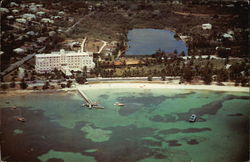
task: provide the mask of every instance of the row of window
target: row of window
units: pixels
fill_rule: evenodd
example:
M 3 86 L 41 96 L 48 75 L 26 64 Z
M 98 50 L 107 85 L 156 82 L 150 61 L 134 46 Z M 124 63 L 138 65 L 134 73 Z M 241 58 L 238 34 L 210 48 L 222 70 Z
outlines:
M 81 68 L 78 66 L 69 66 L 69 68 Z
M 73 62 L 78 63 L 82 61 L 83 62 L 92 62 L 92 60 L 88 59 L 86 60 L 60 60 L 62 61 L 56 60 L 58 61 L 52 60 L 47 60 L 42 62 L 38 62 L 35 64 L 49 63 L 54 63 L 67 62 Z
M 60 56 L 54 57 L 40 57 L 36 59 L 50 59 L 54 60 L 63 58 L 68 59 L 66 58 L 71 59 L 79 59 L 89 57 L 90 57 L 91 59 L 92 55 L 86 55 L 82 56 L 73 56 L 59 57 Z
M 42 62 L 35 65 L 43 67 L 44 65 L 44 67 L 49 66 L 54 66 L 52 67 L 57 66 L 61 65 L 58 63 L 43 62 Z M 64 64 L 68 65 L 79 65 L 82 63 L 78 62 L 69 62 Z M 92 61 L 83 61 L 82 64 L 92 64 Z
M 53 69 L 48 67 L 45 67 L 37 69 L 37 71 L 44 71 L 49 70 L 53 70 Z
M 55 63 L 56 64 L 46 63 L 40 63 L 36 65 L 39 67 L 59 67 L 60 65 L 61 64 Z M 68 65 L 75 66 L 73 65 L 78 66 L 82 65 L 79 63 L 78 63 L 68 63 L 64 65 Z M 93 63 L 90 61 L 86 61 L 88 62 L 84 62 L 81 64 L 86 65 L 90 65 Z
M 59 66 L 59 64 L 57 63 L 51 64 L 53 63 L 40 63 L 36 65 L 39 66 L 46 66 L 44 67 L 49 66 Z

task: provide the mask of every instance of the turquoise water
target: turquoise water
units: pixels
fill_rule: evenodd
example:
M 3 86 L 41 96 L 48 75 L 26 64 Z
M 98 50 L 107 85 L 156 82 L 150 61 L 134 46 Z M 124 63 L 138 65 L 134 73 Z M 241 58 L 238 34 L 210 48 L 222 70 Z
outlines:
M 2 156 L 4 160 L 15 161 L 35 160 L 46 161 L 54 161 L 59 160 L 79 162 L 84 161 L 88 162 L 95 161 L 140 161 L 144 162 L 173 161 L 181 161 L 208 162 L 212 161 L 229 162 L 248 160 L 248 129 L 249 99 L 248 94 L 242 93 L 229 93 L 217 92 L 184 90 L 158 89 L 151 90 L 150 89 L 118 89 L 84 90 L 92 100 L 96 101 L 105 107 L 105 109 L 90 109 L 82 107 L 83 101 L 77 92 L 44 94 L 40 93 L 32 95 L 8 97 L 1 97 L 2 133 L 1 137 Z M 199 118 L 197 122 L 191 124 L 187 121 L 189 117 L 193 113 L 197 114 Z M 21 115 L 27 119 L 26 123 L 19 122 L 14 118 Z M 124 107 L 113 106 L 115 102 L 125 103 Z M 12 105 L 17 105 L 17 109 L 11 109 Z
M 188 49 L 184 41 L 180 40 L 176 40 L 174 37 L 175 33 L 167 30 L 151 29 L 133 29 L 128 32 L 128 42 L 129 48 L 126 52 L 126 55 L 151 55 L 155 53 L 156 51 L 160 49 L 165 52 L 170 53 L 174 52 L 175 49 L 179 53 L 184 52 L 187 56 L 188 52 Z

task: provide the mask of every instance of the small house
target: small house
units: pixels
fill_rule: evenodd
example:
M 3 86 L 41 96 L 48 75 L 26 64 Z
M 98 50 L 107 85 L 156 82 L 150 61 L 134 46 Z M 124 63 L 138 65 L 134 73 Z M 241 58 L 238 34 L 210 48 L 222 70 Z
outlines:
M 14 9 L 13 11 L 12 9 L 12 13 L 16 14 L 19 13 L 19 10 Z
M 0 13 L 9 13 L 9 9 L 5 8 L 0 8 Z
M 10 19 L 14 19 L 14 16 L 10 15 L 6 17 L 8 18 L 6 19 L 12 20 Z
M 13 51 L 18 54 L 22 54 L 26 51 L 25 50 L 21 48 L 17 48 L 13 50 Z
M 25 14 L 21 17 L 23 18 L 30 21 L 37 18 L 36 17 L 34 14 L 31 14 L 27 13 L 29 14 Z
M 41 22 L 45 23 L 49 23 L 53 24 L 54 22 L 55 21 L 48 18 L 43 18 L 42 17 Z
M 233 36 L 231 34 L 225 33 L 223 34 L 223 38 L 231 40 L 233 40 Z
M 212 25 L 208 23 L 206 24 L 202 24 L 202 29 L 205 30 L 211 30 L 212 29 Z
M 59 11 L 61 12 L 58 12 L 58 15 L 64 16 L 62 15 L 66 14 L 62 11 Z
M 16 22 L 24 24 L 26 24 L 27 20 L 23 18 L 19 18 L 15 20 L 17 21 Z
M 10 7 L 15 7 L 19 6 L 17 3 L 13 2 L 11 2 L 10 5 Z
M 40 11 L 36 13 L 36 15 L 41 16 L 45 15 L 45 12 L 41 11 Z

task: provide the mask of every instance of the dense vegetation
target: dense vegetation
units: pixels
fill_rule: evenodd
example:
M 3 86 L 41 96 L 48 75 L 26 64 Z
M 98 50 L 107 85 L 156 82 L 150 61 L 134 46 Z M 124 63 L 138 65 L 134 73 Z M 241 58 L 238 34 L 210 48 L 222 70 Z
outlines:
M 146 76 L 151 80 L 153 76 L 159 76 L 164 80 L 165 76 L 181 76 L 180 82 L 191 82 L 197 79 L 203 80 L 205 84 L 209 84 L 213 81 L 221 82 L 226 81 L 234 81 L 236 85 L 240 84 L 245 85 L 249 75 L 247 70 L 249 67 L 248 59 L 244 59 L 248 53 L 248 7 L 245 1 L 226 1 L 203 0 L 199 1 L 193 0 L 178 1 L 164 0 L 111 0 L 107 1 L 93 0 L 89 1 L 77 0 L 70 1 L 66 0 L 45 0 L 41 1 L 29 0 L 13 0 L 13 2 L 28 4 L 31 2 L 43 4 L 43 7 L 50 11 L 50 15 L 55 15 L 60 11 L 65 12 L 64 18 L 55 22 L 53 25 L 38 24 L 33 22 L 20 26 L 25 30 L 20 30 L 13 27 L 14 21 L 5 19 L 9 14 L 2 14 L 1 25 L 2 34 L 1 37 L 1 49 L 4 53 L 1 66 L 4 68 L 8 67 L 11 62 L 14 62 L 28 54 L 35 53 L 42 47 L 46 47 L 44 52 L 48 52 L 59 49 L 59 43 L 67 39 L 83 38 L 87 36 L 93 39 L 99 39 L 109 41 L 118 40 L 117 50 L 113 51 L 113 56 L 117 55 L 118 51 L 126 51 L 127 34 L 128 30 L 135 28 L 150 28 L 167 29 L 175 31 L 178 36 L 188 36 L 187 44 L 189 48 L 189 55 L 217 55 L 226 59 L 223 60 L 199 59 L 193 59 L 185 60 L 175 57 L 170 58 L 166 55 L 139 58 L 140 62 L 135 65 L 127 65 L 125 59 L 121 59 L 122 64 L 116 67 L 114 58 L 99 56 L 104 60 L 100 61 L 96 61 L 96 68 L 87 73 L 74 72 L 72 78 L 76 78 L 76 82 L 84 83 L 87 77 L 117 77 Z M 66 77 L 60 71 L 56 70 L 49 74 L 41 75 L 34 72 L 34 62 L 27 67 L 23 78 L 17 79 L 17 72 L 12 72 L 8 79 L 3 79 L 11 82 L 11 85 L 3 85 L 1 89 L 15 88 L 17 85 L 24 89 L 27 88 L 26 82 L 38 80 L 64 80 Z M 13 52 L 14 49 L 24 45 L 28 45 L 32 46 L 26 53 L 21 55 Z M 32 30 L 37 33 L 37 36 L 31 37 L 25 37 L 21 40 L 16 39 Z M 68 32 L 58 32 L 59 29 L 64 31 L 81 19 L 83 20 L 77 26 Z M 212 30 L 202 30 L 201 25 L 204 23 L 212 23 Z M 233 39 L 226 39 L 222 35 L 229 32 L 233 34 Z M 47 37 L 47 40 L 41 43 L 37 43 L 37 37 Z M 9 8 L 9 1 L 3 1 L 3 7 Z M 230 60 L 229 57 L 244 57 L 241 59 Z M 71 83 L 62 84 L 58 83 L 62 87 L 70 86 Z M 51 31 L 57 32 L 54 36 L 49 36 Z M 43 88 L 46 89 L 51 86 L 46 83 Z M 20 14 L 28 12 L 26 7 Z M 16 84 L 17 81 L 21 81 L 20 84 Z M 38 22 L 42 18 L 38 18 Z

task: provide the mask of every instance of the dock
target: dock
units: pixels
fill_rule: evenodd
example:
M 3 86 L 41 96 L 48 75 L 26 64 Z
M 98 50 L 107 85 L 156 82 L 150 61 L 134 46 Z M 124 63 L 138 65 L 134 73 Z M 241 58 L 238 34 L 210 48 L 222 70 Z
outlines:
M 86 106 L 90 108 L 103 109 L 104 107 L 99 105 L 95 102 L 94 102 L 82 91 L 78 88 L 77 89 L 78 91 L 82 97 L 85 101 L 86 102 Z

